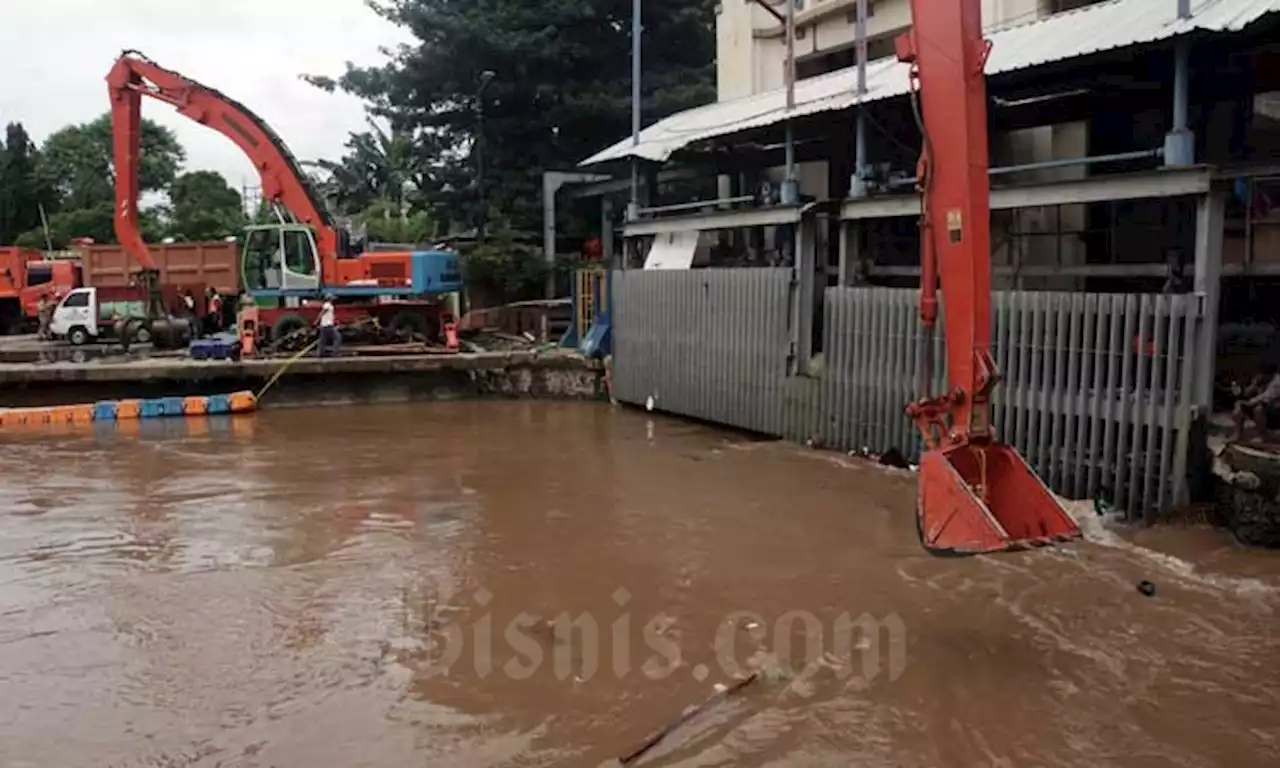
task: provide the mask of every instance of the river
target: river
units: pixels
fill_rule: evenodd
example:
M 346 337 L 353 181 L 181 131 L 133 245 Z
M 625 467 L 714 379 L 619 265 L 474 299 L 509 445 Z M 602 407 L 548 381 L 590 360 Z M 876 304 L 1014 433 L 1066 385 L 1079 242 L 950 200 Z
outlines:
M 1087 541 L 1047 550 L 968 559 L 930 558 L 915 541 L 912 474 L 600 404 L 437 403 L 267 412 L 246 418 L 4 436 L 0 498 L 0 766 L 593 766 L 623 755 L 734 677 L 758 671 L 755 682 L 704 707 L 636 764 L 654 766 L 1280 766 L 1280 557 L 1241 549 L 1205 530 L 1165 530 L 1121 537 L 1086 517 Z M 1143 579 L 1157 588 L 1151 597 L 1134 588 Z

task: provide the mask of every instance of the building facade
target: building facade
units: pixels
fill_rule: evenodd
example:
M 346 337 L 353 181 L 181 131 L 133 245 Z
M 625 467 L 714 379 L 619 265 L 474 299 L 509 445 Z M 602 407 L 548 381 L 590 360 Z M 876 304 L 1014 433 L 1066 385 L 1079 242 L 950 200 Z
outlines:
M 785 0 L 723 0 L 718 9 L 717 28 L 717 79 L 719 100 L 729 100 L 783 87 L 785 80 L 786 39 L 784 26 L 766 6 L 780 16 L 785 15 Z M 802 79 L 854 65 L 858 0 L 796 0 L 796 52 L 798 77 Z M 867 30 L 869 59 L 893 55 L 893 39 L 910 27 L 910 0 L 868 0 Z M 1030 21 L 1095 3 L 1103 0 L 982 0 L 983 20 L 989 30 Z
M 722 0 L 717 17 L 717 97 L 723 102 L 785 87 L 787 44 L 785 26 L 776 17 L 786 15 L 786 0 Z M 857 0 L 796 0 L 796 79 L 801 80 L 856 66 Z M 1084 157 L 1089 154 L 1088 127 L 1083 121 L 1025 129 L 991 137 L 992 166 L 1015 166 L 1050 160 Z M 867 0 L 866 32 L 869 61 L 893 55 L 894 39 L 910 28 L 911 20 L 910 0 Z M 1104 0 L 981 0 L 984 25 L 989 31 L 1031 22 L 1056 14 L 1068 12 Z M 1050 236 L 1048 240 L 1027 238 L 998 247 L 993 255 L 997 264 L 1022 263 L 1048 253 L 1070 265 L 1084 260 L 1084 248 L 1077 237 Z M 1013 227 L 1022 232 L 1078 231 L 1086 226 L 1084 206 L 1071 206 L 1047 215 L 1036 210 L 1017 213 L 1015 221 L 997 222 L 997 227 Z M 808 162 L 798 166 L 800 193 L 818 199 L 841 197 L 847 192 L 839 180 L 832 180 L 827 162 Z M 1088 174 L 1084 165 L 1023 173 L 1020 181 L 1037 182 L 1083 178 Z M 783 168 L 772 168 L 767 175 L 775 183 L 782 181 Z M 1052 287 L 1071 287 L 1059 279 Z

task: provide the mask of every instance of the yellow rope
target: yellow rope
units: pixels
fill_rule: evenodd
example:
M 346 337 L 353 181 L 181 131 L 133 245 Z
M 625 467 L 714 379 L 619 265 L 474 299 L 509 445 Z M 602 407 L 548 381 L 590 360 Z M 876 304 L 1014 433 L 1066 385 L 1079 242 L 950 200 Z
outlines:
M 286 371 L 292 364 L 315 348 L 320 341 L 320 337 L 317 338 L 283 364 L 269 381 L 256 395 L 256 399 L 260 401 L 264 395 Z M 356 322 L 335 326 L 340 333 L 342 328 L 355 328 L 373 322 L 377 327 L 377 319 L 373 317 L 368 317 Z
M 256 395 L 256 399 L 260 402 L 264 395 L 286 371 L 292 364 L 311 351 L 318 343 L 320 339 L 316 339 L 284 363 L 267 383 Z

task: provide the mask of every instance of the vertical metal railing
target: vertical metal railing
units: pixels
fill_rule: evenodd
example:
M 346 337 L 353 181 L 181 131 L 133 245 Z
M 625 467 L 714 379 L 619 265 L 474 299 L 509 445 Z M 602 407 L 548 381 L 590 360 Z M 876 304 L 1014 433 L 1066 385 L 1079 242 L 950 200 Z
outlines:
M 817 438 L 824 446 L 844 450 L 896 448 L 911 458 L 919 456 L 920 442 L 903 409 L 918 390 L 920 333 L 914 289 L 829 287 L 824 298 L 822 358 L 811 376 L 788 376 L 790 271 L 764 268 L 614 272 L 614 392 L 620 401 L 643 405 L 651 396 L 660 410 L 792 439 Z M 1198 308 L 1194 296 L 1005 292 L 993 296 L 993 353 L 1004 377 L 992 405 L 998 436 L 1017 447 L 1056 493 L 1075 498 L 1103 497 L 1134 518 L 1184 502 L 1193 405 L 1190 389 Z M 943 332 L 934 334 L 932 392 L 942 392 L 946 379 Z

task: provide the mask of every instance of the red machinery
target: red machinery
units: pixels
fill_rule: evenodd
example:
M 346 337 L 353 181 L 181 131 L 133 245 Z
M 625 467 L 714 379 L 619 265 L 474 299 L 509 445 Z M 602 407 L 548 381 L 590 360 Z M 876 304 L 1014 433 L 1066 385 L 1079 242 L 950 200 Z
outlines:
M 177 107 L 179 113 L 226 136 L 244 152 L 259 172 L 263 199 L 274 205 L 281 224 L 250 226 L 240 267 L 246 288 L 262 306 L 262 325 L 267 329 L 289 327 L 290 331 L 314 319 L 324 294 L 335 295 L 340 322 L 386 317 L 420 332 L 438 323 L 447 331 L 453 321 L 437 302 L 420 300 L 463 289 L 456 254 L 438 251 L 388 251 L 355 253 L 346 230 L 337 226 L 300 166 L 280 138 L 249 109 L 217 91 L 160 66 L 136 52 L 126 51 L 115 63 L 107 77 L 112 105 L 116 183 L 115 231 L 121 243 L 143 268 L 143 275 L 153 277 L 157 266 L 142 238 L 137 218 L 138 181 L 141 124 L 140 103 L 144 94 Z
M 1000 377 L 990 351 L 991 324 L 990 227 L 985 63 L 991 46 L 982 36 L 980 0 L 911 0 L 913 28 L 896 41 L 897 57 L 911 65 L 912 100 L 924 139 L 917 177 L 922 196 L 922 263 L 920 315 L 929 337 L 938 317 L 937 280 L 942 279 L 949 392 L 910 403 L 906 410 L 923 434 L 925 449 L 919 468 L 918 523 L 923 544 L 933 553 L 970 554 L 1025 548 L 1079 537 L 1079 528 L 1014 448 L 997 442 L 991 425 L 990 396 Z M 925 383 L 932 380 L 926 351 Z

